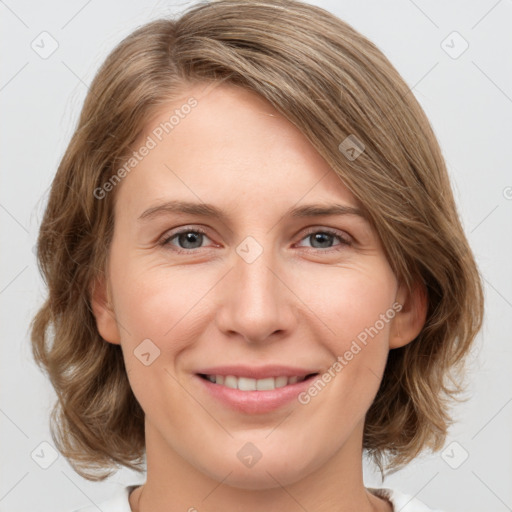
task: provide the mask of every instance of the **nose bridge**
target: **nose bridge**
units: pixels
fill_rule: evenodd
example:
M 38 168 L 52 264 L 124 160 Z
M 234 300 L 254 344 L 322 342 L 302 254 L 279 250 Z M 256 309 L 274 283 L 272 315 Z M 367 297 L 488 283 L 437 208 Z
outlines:
M 279 273 L 279 264 L 276 252 L 270 244 L 271 236 L 267 237 L 263 243 L 250 236 L 244 239 L 237 247 L 233 255 L 234 267 L 230 275 L 227 292 L 225 296 L 226 301 L 222 307 L 223 329 L 227 331 L 235 331 L 251 342 L 263 341 L 276 331 L 288 330 L 293 316 L 291 310 L 290 293 L 278 277 Z

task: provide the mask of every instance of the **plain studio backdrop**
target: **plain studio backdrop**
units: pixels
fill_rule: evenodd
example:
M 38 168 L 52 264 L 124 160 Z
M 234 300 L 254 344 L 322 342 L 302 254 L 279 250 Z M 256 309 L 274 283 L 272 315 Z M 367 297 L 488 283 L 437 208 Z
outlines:
M 512 2 L 508 0 L 453 1 L 401 0 L 334 0 L 312 2 L 336 14 L 374 42 L 397 68 L 428 115 L 446 159 L 461 217 L 484 279 L 486 302 L 485 325 L 478 337 L 470 369 L 469 401 L 454 408 L 456 422 L 441 453 L 424 455 L 406 469 L 389 476 L 382 484 L 371 466 L 365 466 L 365 485 L 392 487 L 415 496 L 432 507 L 441 507 L 448 512 L 498 512 L 512 510 L 512 347 L 512 264 L 512 142 Z M 2 53 L 0 84 L 1 124 L 1 172 L 0 207 L 1 244 L 0 287 L 1 340 L 0 435 L 0 511 L 65 512 L 106 499 L 122 485 L 140 482 L 144 478 L 124 469 L 105 482 L 95 483 L 81 478 L 52 446 L 47 417 L 56 395 L 31 358 L 28 333 L 29 322 L 43 300 L 44 288 L 37 269 L 34 247 L 49 187 L 74 128 L 89 85 L 100 64 L 117 43 L 137 27 L 153 19 L 180 12 L 190 3 L 90 0 L 32 2 L 7 0 L 0 2 Z

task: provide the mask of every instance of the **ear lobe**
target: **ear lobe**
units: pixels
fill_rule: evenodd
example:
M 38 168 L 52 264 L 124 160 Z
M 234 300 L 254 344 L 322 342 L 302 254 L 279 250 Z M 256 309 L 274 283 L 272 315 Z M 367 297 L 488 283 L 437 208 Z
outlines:
M 108 342 L 115 344 L 120 344 L 120 335 L 114 311 L 111 303 L 108 285 L 105 278 L 103 277 L 96 280 L 91 287 L 91 304 L 98 331 L 103 339 Z
M 416 283 L 413 288 L 412 292 L 408 291 L 405 286 L 401 284 L 397 293 L 396 301 L 402 304 L 402 309 L 398 312 L 393 320 L 388 348 L 392 349 L 402 347 L 414 340 L 420 333 L 425 323 L 428 309 L 428 299 L 426 287 L 423 283 Z

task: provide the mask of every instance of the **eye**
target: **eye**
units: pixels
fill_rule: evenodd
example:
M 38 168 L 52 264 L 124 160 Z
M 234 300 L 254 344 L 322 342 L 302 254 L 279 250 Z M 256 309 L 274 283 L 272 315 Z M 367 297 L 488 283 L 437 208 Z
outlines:
M 197 228 L 192 229 L 190 228 L 185 228 L 166 236 L 158 243 L 162 246 L 173 246 L 173 249 L 180 253 L 190 252 L 192 250 L 201 248 L 204 237 L 208 238 L 204 230 Z M 177 243 L 173 243 L 174 240 Z
M 164 247 L 171 246 L 173 250 L 179 253 L 189 253 L 195 249 L 203 248 L 203 243 L 205 238 L 209 240 L 204 230 L 196 227 L 192 228 L 186 227 L 165 236 L 158 244 Z M 340 232 L 329 229 L 325 229 L 313 228 L 306 233 L 302 240 L 310 240 L 312 244 L 311 249 L 318 250 L 334 248 L 333 250 L 341 250 L 345 247 L 351 245 L 351 240 L 349 236 Z M 332 244 L 336 238 L 340 242 L 337 244 Z
M 313 246 L 312 249 L 328 249 L 333 247 L 333 239 L 339 239 L 339 244 L 334 245 L 335 249 L 333 250 L 341 250 L 345 247 L 351 245 L 351 241 L 347 235 L 342 234 L 339 232 L 328 229 L 323 229 L 315 228 L 307 232 L 303 240 L 310 240 Z

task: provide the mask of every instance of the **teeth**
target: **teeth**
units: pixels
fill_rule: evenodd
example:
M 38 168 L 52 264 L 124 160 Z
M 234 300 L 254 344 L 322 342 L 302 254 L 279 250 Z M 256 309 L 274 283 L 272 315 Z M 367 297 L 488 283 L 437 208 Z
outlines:
M 290 377 L 282 376 L 257 379 L 242 377 L 238 377 L 230 375 L 226 376 L 216 375 L 207 375 L 206 377 L 210 382 L 222 385 L 232 389 L 238 389 L 244 391 L 257 391 L 271 390 L 304 381 L 305 377 L 300 377 L 296 376 Z
M 256 389 L 260 391 L 268 390 L 272 390 L 275 389 L 275 379 L 271 377 L 267 378 L 256 380 Z
M 224 386 L 229 387 L 227 388 L 237 389 L 238 387 L 238 381 L 236 377 L 232 376 L 226 376 L 224 382 Z M 217 379 L 217 376 L 214 376 L 215 379 Z M 217 382 L 217 380 L 214 381 Z
M 288 379 L 287 377 L 279 377 L 275 378 L 275 387 L 278 388 L 283 387 L 287 385 Z
M 240 377 L 238 379 L 238 389 L 242 390 L 243 391 L 255 391 L 257 382 L 255 379 Z

